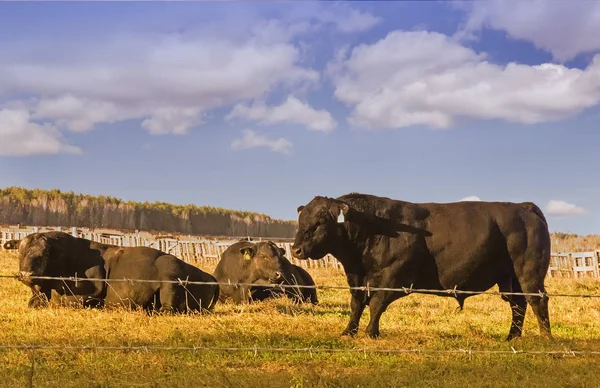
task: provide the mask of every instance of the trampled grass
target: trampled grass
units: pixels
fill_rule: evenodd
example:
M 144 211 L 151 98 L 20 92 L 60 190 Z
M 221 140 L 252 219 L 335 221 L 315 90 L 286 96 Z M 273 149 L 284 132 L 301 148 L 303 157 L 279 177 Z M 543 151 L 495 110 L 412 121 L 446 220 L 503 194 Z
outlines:
M 229 304 L 218 304 L 213 314 L 181 316 L 147 316 L 140 312 L 91 310 L 60 308 L 33 310 L 26 308 L 30 291 L 15 279 L 0 279 L 0 345 L 28 344 L 74 346 L 252 347 L 362 349 L 444 349 L 511 350 L 511 346 L 518 350 L 600 350 L 600 299 L 550 298 L 550 312 L 554 342 L 540 338 L 535 316 L 528 309 L 523 337 L 510 343 L 504 341 L 510 322 L 510 307 L 497 296 L 480 295 L 467 299 L 464 311 L 458 313 L 456 300 L 428 295 L 410 295 L 393 303 L 381 319 L 381 339 L 371 340 L 363 333 L 369 318 L 368 307 L 362 318 L 359 334 L 354 338 L 339 336 L 347 323 L 349 311 L 349 292 L 345 290 L 319 290 L 320 305 L 293 306 L 286 298 L 240 307 Z M 71 387 L 333 387 L 497 387 L 600 387 L 600 356 L 437 354 L 306 353 L 236 351 L 114 350 L 0 350 L 0 386 Z M 600 293 L 600 281 L 547 279 L 548 292 Z M 317 284 L 346 285 L 342 271 L 310 269 Z M 17 269 L 16 255 L 0 251 L 0 274 L 13 274 Z

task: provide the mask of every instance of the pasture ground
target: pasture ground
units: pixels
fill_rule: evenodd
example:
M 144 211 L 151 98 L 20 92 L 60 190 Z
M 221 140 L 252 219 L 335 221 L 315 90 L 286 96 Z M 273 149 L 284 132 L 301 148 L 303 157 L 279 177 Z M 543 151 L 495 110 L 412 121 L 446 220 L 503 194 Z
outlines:
M 320 306 L 294 306 L 286 298 L 242 307 L 219 303 L 213 314 L 190 316 L 147 316 L 141 312 L 109 311 L 57 308 L 36 311 L 26 308 L 31 291 L 14 279 L 0 279 L 0 345 L 17 344 L 97 346 L 307 347 L 345 349 L 445 349 L 510 350 L 512 345 L 516 350 L 600 350 L 600 299 L 550 298 L 550 315 L 555 341 L 543 340 L 539 335 L 537 323 L 530 308 L 527 313 L 523 337 L 510 343 L 505 342 L 510 320 L 510 307 L 497 296 L 479 295 L 467 299 L 464 312 L 457 312 L 457 302 L 450 298 L 413 294 L 393 303 L 381 319 L 381 339 L 371 340 L 363 333 L 369 318 L 368 307 L 363 315 L 358 335 L 354 338 L 341 337 L 349 312 L 349 292 L 345 290 L 319 290 Z M 600 387 L 600 356 L 500 355 L 435 354 L 301 353 L 191 351 L 23 350 L 0 350 L 0 387 L 71 387 L 444 387 Z M 600 293 L 600 281 L 547 279 L 548 292 Z M 318 285 L 346 285 L 342 271 L 309 270 Z M 14 274 L 17 269 L 16 254 L 0 250 L 0 274 Z

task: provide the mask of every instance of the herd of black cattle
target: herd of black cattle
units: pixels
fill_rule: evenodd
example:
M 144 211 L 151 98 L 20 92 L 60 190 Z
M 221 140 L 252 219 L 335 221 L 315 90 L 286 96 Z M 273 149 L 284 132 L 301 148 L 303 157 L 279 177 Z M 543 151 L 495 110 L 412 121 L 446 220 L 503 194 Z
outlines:
M 291 254 L 300 260 L 319 259 L 330 253 L 343 265 L 351 292 L 350 319 L 342 335 L 354 335 L 358 330 L 360 318 L 366 306 L 370 308 L 370 320 L 365 332 L 372 338 L 378 337 L 380 316 L 393 301 L 408 294 L 405 288 L 436 290 L 435 295 L 455 297 L 462 309 L 466 298 L 475 294 L 449 293 L 445 290 L 486 291 L 497 284 L 504 299 L 511 305 L 512 320 L 507 340 L 520 336 L 528 303 L 537 318 L 541 335 L 551 339 L 548 301 L 544 281 L 549 266 L 551 243 L 546 219 L 539 207 L 532 203 L 493 202 L 415 203 L 366 194 L 352 193 L 335 198 L 317 196 L 304 206 L 298 207 L 298 227 Z M 169 254 L 148 247 L 124 247 L 101 244 L 60 232 L 33 233 L 19 241 L 13 240 L 5 244 L 4 249 L 19 249 L 19 279 L 33 290 L 29 307 L 42 307 L 54 303 L 77 303 L 90 307 L 104 307 L 117 305 L 169 312 L 185 312 L 191 310 L 212 310 L 216 303 L 231 298 L 236 303 L 245 303 L 284 294 L 298 302 L 318 303 L 316 287 L 296 287 L 316 285 L 309 273 L 284 257 L 285 251 L 271 241 L 257 242 L 242 240 L 227 247 L 212 275 Z M 44 277 L 65 277 L 96 280 L 57 280 Z M 146 282 L 126 282 L 117 279 L 142 279 Z M 273 287 L 276 283 L 290 287 Z M 220 284 L 195 284 L 190 282 L 213 283 Z

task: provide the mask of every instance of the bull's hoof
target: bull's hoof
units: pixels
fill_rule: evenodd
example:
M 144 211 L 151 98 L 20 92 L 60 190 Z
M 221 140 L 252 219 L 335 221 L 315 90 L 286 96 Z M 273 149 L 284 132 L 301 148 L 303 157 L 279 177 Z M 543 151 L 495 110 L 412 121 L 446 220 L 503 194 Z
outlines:
M 371 331 L 373 332 L 368 331 L 367 334 L 370 338 L 375 339 L 381 338 L 380 337 L 380 333 L 377 329 L 377 331 Z
M 514 339 L 521 337 L 521 333 L 515 332 L 510 332 L 506 338 L 506 341 L 512 341 Z
M 551 341 L 555 339 L 554 338 L 550 332 L 546 331 L 542 331 L 540 334 L 543 339 Z
M 358 332 L 358 328 L 346 328 L 341 334 L 341 336 L 348 336 L 353 337 Z

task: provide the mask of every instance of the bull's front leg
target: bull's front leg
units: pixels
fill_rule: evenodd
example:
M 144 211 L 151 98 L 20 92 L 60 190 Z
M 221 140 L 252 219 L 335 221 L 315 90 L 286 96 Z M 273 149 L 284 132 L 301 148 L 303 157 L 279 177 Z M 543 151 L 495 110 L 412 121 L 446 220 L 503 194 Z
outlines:
M 367 304 L 366 295 L 364 291 L 358 290 L 351 290 L 351 302 L 350 306 L 351 310 L 349 323 L 346 328 L 342 333 L 342 335 L 348 335 L 352 336 L 356 334 L 359 326 L 359 322 L 365 307 Z M 347 273 L 347 280 L 350 287 L 358 287 L 362 285 L 363 277 L 357 274 L 351 273 Z
M 350 319 L 348 324 L 346 328 L 342 333 L 342 335 L 348 335 L 352 336 L 356 334 L 358 330 L 359 324 L 360 319 L 366 305 L 363 300 L 362 295 L 355 295 L 363 293 L 360 291 L 356 291 L 352 293 L 351 306 L 351 310 Z
M 373 292 L 369 301 L 370 315 L 370 320 L 366 330 L 367 335 L 372 338 L 378 338 L 380 334 L 379 325 L 380 320 L 381 316 L 385 311 L 391 302 L 392 300 L 391 292 L 387 291 L 376 291 L 378 292 Z
M 360 319 L 366 305 L 364 298 L 363 291 L 352 290 L 351 306 L 351 310 L 350 319 L 347 327 L 342 333 L 342 335 L 348 335 L 352 336 L 356 334 L 358 330 L 359 324 Z

